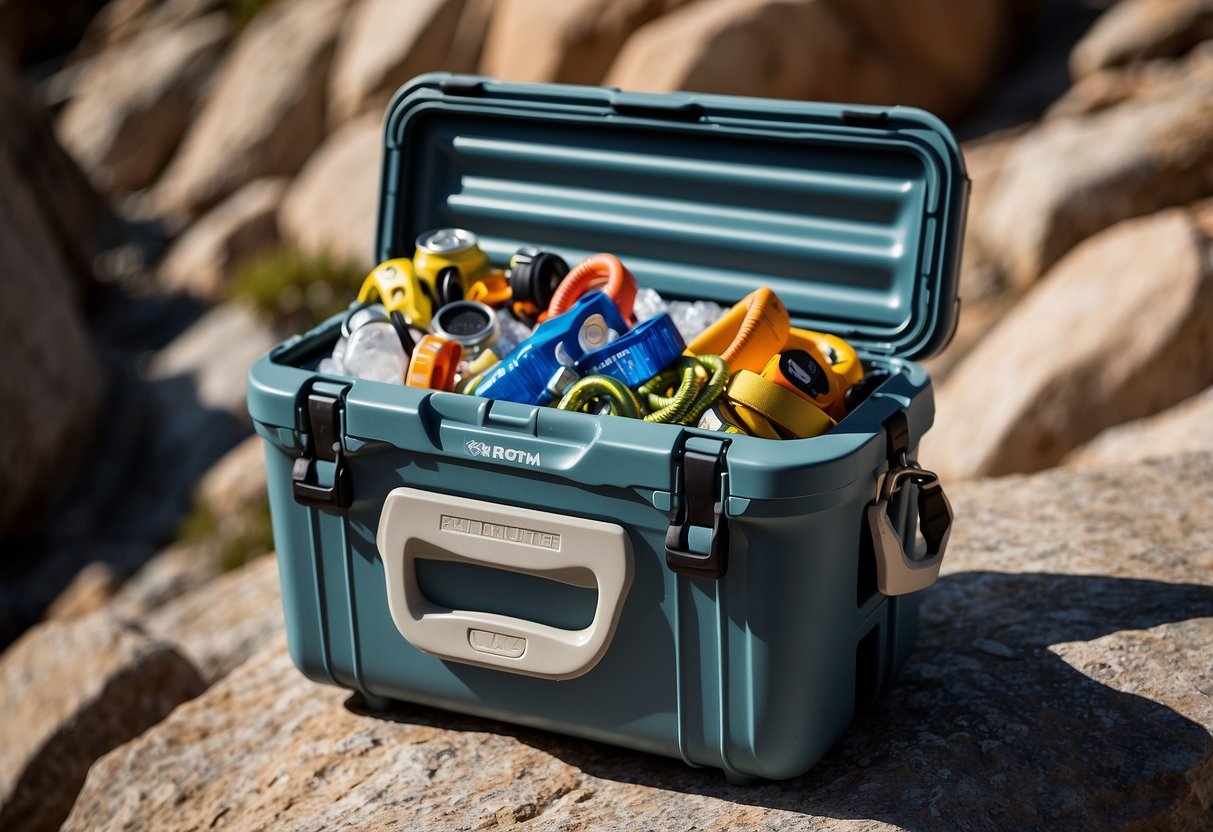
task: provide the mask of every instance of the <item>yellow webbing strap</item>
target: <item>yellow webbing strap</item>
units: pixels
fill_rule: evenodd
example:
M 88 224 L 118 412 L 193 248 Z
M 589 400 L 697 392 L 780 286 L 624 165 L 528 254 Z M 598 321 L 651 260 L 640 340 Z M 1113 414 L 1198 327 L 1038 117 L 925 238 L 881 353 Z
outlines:
M 745 427 L 752 435 L 770 438 L 805 438 L 819 435 L 829 430 L 836 422 L 815 405 L 792 392 L 764 379 L 756 373 L 741 369 L 733 377 L 726 391 L 725 397 Z

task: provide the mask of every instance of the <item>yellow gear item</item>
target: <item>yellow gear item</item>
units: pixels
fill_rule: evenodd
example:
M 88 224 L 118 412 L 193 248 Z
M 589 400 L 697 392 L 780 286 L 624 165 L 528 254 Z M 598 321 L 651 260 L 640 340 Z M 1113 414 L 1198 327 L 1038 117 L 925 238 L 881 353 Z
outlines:
M 467 375 L 478 375 L 492 368 L 500 359 L 493 349 L 489 348 L 482 351 L 471 360 L 467 365 Z
M 843 381 L 831 368 L 828 359 L 807 342 L 797 349 L 785 348 L 783 352 L 770 358 L 761 374 L 763 378 L 810 401 L 828 413 L 841 406 L 844 394 Z
M 757 412 L 743 407 L 739 406 L 731 409 L 746 435 L 767 439 L 780 440 L 784 438 L 767 419 Z
M 365 279 L 358 296 L 359 303 L 366 303 L 378 298 L 388 312 L 401 312 L 410 324 L 426 330 L 430 325 L 433 309 L 431 301 L 421 288 L 414 271 L 412 262 L 405 258 L 397 258 L 382 262 Z
M 760 373 L 770 357 L 782 350 L 790 332 L 790 316 L 785 306 L 771 289 L 763 287 L 748 294 L 727 313 L 704 331 L 688 346 L 686 355 L 719 354 L 733 371 L 744 370 Z
M 750 371 L 741 370 L 734 374 L 725 393 L 725 397 L 745 428 L 753 435 L 771 438 L 805 438 L 819 435 L 829 430 L 836 423 L 825 412 L 808 400 Z
M 812 344 L 819 353 L 827 358 L 833 371 L 844 380 L 843 392 L 864 377 L 863 366 L 854 348 L 846 341 L 839 336 L 827 333 L 796 328 L 792 328 L 786 345 L 787 349 L 804 349 L 806 344 Z
M 412 263 L 418 280 L 425 284 L 432 298 L 442 303 L 438 278 L 439 272 L 448 267 L 454 267 L 459 271 L 460 295 L 465 298 L 471 286 L 477 281 L 487 276 L 491 270 L 488 255 L 479 247 L 477 238 L 472 232 L 455 228 L 445 228 L 428 232 L 418 237 Z
M 455 392 L 473 394 L 480 378 L 499 363 L 499 358 L 492 349 L 485 349 L 469 361 L 463 362 L 460 366 L 460 378 L 455 387 Z

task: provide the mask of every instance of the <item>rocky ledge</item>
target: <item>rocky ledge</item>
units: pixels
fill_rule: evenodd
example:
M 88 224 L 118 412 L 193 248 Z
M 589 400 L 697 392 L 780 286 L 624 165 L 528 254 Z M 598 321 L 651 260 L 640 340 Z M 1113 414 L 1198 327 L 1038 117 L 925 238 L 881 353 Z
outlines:
M 925 600 L 918 645 L 891 688 L 811 773 L 789 782 L 728 786 L 719 772 L 560 736 L 409 705 L 373 716 L 348 692 L 311 684 L 293 669 L 280 636 L 199 697 L 93 765 L 64 829 L 163 829 L 488 828 L 520 825 L 548 829 L 802 829 L 1213 828 L 1213 504 L 1213 453 L 1194 453 L 1124 467 L 1071 469 L 966 483 L 952 496 L 958 522 L 941 580 Z

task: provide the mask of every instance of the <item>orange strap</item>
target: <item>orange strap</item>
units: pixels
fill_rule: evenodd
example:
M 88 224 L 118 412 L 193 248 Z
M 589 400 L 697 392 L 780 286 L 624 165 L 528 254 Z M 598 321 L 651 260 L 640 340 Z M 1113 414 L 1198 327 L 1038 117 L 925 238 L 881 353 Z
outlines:
M 542 322 L 566 311 L 583 295 L 591 289 L 600 288 L 609 296 L 629 326 L 634 321 L 633 307 L 637 291 L 636 279 L 615 255 L 601 253 L 585 259 L 570 271 L 560 283 L 547 310 L 541 313 L 538 320 Z

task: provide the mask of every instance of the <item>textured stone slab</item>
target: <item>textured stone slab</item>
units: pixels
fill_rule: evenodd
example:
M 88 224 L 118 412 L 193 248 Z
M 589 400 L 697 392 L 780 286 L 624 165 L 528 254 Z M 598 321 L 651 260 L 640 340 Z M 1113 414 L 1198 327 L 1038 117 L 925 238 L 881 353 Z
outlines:
M 176 705 L 201 693 L 204 685 L 192 665 L 168 645 L 150 638 L 133 625 L 103 611 L 64 622 L 49 622 L 31 630 L 0 657 L 0 826 L 4 830 L 55 830 L 66 817 L 92 761 L 164 718 Z
M 346 826 L 372 830 L 409 828 L 654 829 L 808 829 L 1207 828 L 1213 790 L 1213 677 L 1208 658 L 1213 622 L 1213 454 L 1199 454 L 1106 471 L 1065 471 L 967 484 L 953 494 L 958 521 L 943 578 L 925 599 L 918 647 L 887 695 L 861 717 L 817 768 L 792 782 L 729 787 L 719 772 L 546 733 L 404 704 L 379 717 L 362 713 L 356 695 L 306 682 L 291 665 L 282 642 L 274 643 L 196 701 L 96 765 L 65 829 L 258 828 L 313 830 Z

